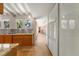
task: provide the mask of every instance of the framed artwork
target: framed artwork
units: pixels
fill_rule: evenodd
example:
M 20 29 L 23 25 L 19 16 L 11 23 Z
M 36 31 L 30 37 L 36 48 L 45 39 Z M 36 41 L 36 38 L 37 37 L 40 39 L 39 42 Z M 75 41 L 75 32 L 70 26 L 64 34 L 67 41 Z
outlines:
M 17 20 L 16 24 L 17 22 L 17 28 L 22 28 L 23 25 L 22 20 Z
M 4 28 L 9 28 L 10 26 L 9 21 L 4 21 Z
M 31 20 L 27 20 L 26 22 L 25 20 L 25 27 L 27 28 L 31 28 L 32 26 L 32 21 Z

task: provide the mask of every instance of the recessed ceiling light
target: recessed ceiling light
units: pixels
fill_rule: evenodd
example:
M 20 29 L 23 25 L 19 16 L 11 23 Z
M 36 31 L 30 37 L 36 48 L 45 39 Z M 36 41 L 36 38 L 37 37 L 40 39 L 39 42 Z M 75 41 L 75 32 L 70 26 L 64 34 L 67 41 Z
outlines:
M 30 14 L 28 17 L 29 18 L 31 18 Z
M 62 17 L 65 18 L 65 16 Z

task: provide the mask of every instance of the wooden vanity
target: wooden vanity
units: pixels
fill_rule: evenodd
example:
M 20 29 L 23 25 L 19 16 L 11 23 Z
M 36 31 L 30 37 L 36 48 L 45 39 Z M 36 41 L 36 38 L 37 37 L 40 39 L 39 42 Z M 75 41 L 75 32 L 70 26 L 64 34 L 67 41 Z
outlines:
M 0 43 L 12 43 L 12 35 L 0 35 Z
M 3 10 L 4 8 L 3 3 L 0 3 L 0 14 L 3 14 Z
M 32 46 L 34 43 L 33 34 L 24 35 L 20 34 L 18 35 L 13 35 L 13 43 L 19 43 L 20 46 Z
M 11 34 L 13 35 L 9 34 L 11 35 L 5 34 L 7 35 L 0 35 L 0 43 L 19 43 L 20 46 L 30 46 L 34 45 L 34 34 Z

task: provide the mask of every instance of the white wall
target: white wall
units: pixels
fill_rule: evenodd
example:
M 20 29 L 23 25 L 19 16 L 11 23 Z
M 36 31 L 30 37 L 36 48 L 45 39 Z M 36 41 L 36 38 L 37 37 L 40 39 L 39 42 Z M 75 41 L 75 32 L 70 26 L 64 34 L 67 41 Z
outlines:
M 3 29 L 4 29 L 4 25 L 3 21 L 5 20 L 9 20 L 10 22 L 10 27 L 11 29 L 15 29 L 16 28 L 16 24 L 15 19 L 13 16 L 9 15 L 2 15 L 1 17 L 0 15 L 1 19 L 0 22 L 1 20 L 1 27 L 0 28 Z
M 60 4 L 60 26 L 59 31 L 60 29 L 59 37 L 60 35 L 59 40 L 59 44 L 60 48 L 59 51 L 59 55 L 71 56 L 75 55 L 73 56 L 77 55 L 76 56 L 78 55 L 79 57 L 79 4 L 75 4 L 71 3 L 73 4 Z M 66 20 L 67 21 L 67 25 L 66 23 L 65 26 L 67 28 L 63 29 L 61 26 L 61 22 L 62 20 Z M 76 21 L 75 22 L 75 27 L 73 28 L 71 28 L 73 24 L 72 23 L 70 27 L 69 25 L 69 21 L 72 20 Z M 63 18 L 63 16 L 64 16 L 64 17 Z
M 59 55 L 62 56 L 77 56 L 78 55 L 79 57 L 79 50 L 78 52 L 79 48 L 79 4 L 60 4 L 59 8 L 60 7 L 59 13 L 61 14 L 59 15 L 60 17 L 59 16 L 60 19 L 58 19 L 58 15 L 57 9 L 58 10 L 56 5 L 55 7 L 49 15 L 49 18 L 48 23 L 49 21 L 48 28 L 48 33 L 47 37 L 48 35 L 49 48 L 53 55 L 58 55 L 58 39 L 59 41 Z M 72 22 L 70 26 L 70 20 L 74 20 L 75 22 L 74 23 Z M 66 21 L 63 25 L 62 23 L 63 21 L 62 20 L 68 21 L 67 22 L 66 24 Z M 54 28 L 55 27 L 56 27 L 55 31 L 56 29 L 55 37 L 54 35 L 54 31 L 55 33 Z M 59 26 L 59 39 L 58 36 L 58 26 Z M 59 25 L 58 24 L 58 20 L 59 20 Z M 56 21 L 53 21 L 54 20 Z
M 10 24 L 10 29 L 17 29 L 17 28 L 16 24 L 17 26 L 16 21 L 17 20 L 21 19 L 23 21 L 23 25 L 28 18 L 26 17 L 28 16 L 21 15 L 23 16 L 19 16 L 19 15 L 15 17 L 14 17 L 10 15 L 1 15 L 0 18 L 1 23 L 1 27 L 0 28 L 3 29 L 4 29 L 4 25 L 3 21 L 5 20 L 9 20 Z M 32 22 L 34 22 L 33 19 L 32 20 L 31 18 Z M 24 26 L 21 28 L 26 28 Z
M 0 29 L 3 27 L 2 22 L 2 15 L 0 15 Z
M 58 4 L 56 4 L 52 10 L 49 15 L 48 24 L 48 35 L 47 33 L 48 39 L 48 46 L 52 54 L 52 55 L 56 56 L 54 55 L 58 55 Z
M 36 20 L 37 22 L 38 27 L 39 26 L 43 26 L 47 24 L 47 16 L 44 17 Z
M 23 16 L 19 16 L 19 15 L 15 17 L 14 17 L 10 15 L 0 15 L 1 26 L 0 29 L 4 29 L 5 29 L 4 26 L 4 20 L 9 20 L 10 26 L 9 30 L 10 29 L 17 29 L 17 25 L 16 20 L 22 20 L 23 24 L 22 29 L 25 29 L 27 33 L 29 30 L 27 30 L 27 29 L 24 24 L 25 24 L 26 19 L 27 20 L 31 20 L 32 24 L 33 25 L 29 28 L 33 29 L 32 32 L 34 32 L 36 28 L 34 27 L 37 26 L 33 23 L 35 23 L 35 20 L 31 18 L 32 19 L 28 19 L 27 16 L 21 15 Z M 6 33 L 6 30 L 8 31 L 8 29 L 7 29 L 3 31 L 3 30 L 2 31 L 0 30 L 0 33 L 3 33 L 1 34 Z

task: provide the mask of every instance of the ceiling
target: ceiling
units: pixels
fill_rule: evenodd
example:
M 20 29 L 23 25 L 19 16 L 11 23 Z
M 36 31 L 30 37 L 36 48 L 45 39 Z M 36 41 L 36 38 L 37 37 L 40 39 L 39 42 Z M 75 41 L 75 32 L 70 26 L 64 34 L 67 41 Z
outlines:
M 38 18 L 43 17 L 48 15 L 48 14 L 54 6 L 56 4 L 48 3 L 31 3 L 27 5 L 29 6 L 29 7 L 33 16 Z
M 62 3 L 61 5 L 60 3 L 60 15 L 62 18 L 70 18 L 79 17 L 79 4 L 78 3 L 74 3 L 70 4 L 71 3 L 65 3 L 67 4 Z M 63 17 L 63 16 L 64 16 L 65 17 Z
M 25 4 L 17 3 L 19 4 L 15 3 L 4 3 L 4 14 L 10 14 L 14 16 L 21 15 L 27 15 L 29 12 L 28 8 L 27 7 L 26 8 L 27 4 Z
M 15 16 L 22 15 L 26 15 L 31 14 L 33 17 L 38 18 L 43 17 L 47 15 L 48 15 L 48 14 L 54 6 L 56 4 L 50 3 L 4 3 L 4 15 L 9 14 Z

